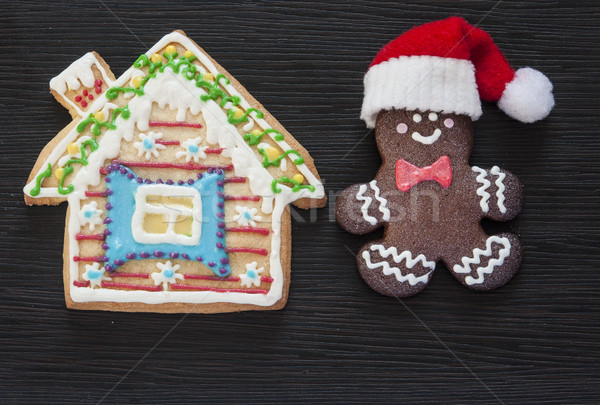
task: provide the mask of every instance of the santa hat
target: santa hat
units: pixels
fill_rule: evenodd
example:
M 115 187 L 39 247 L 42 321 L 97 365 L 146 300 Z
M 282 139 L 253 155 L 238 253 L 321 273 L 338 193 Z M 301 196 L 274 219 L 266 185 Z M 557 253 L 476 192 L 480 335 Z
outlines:
M 554 106 L 551 81 L 539 71 L 529 68 L 522 68 L 514 71 L 486 31 L 470 25 L 463 18 L 451 17 L 444 20 L 433 22 L 411 29 L 383 47 L 373 61 L 364 79 L 365 92 L 361 116 L 369 128 L 373 128 L 379 110 L 400 109 L 443 112 L 469 115 L 476 121 L 482 114 L 480 99 L 497 102 L 500 109 L 513 118 L 527 124 L 545 118 Z

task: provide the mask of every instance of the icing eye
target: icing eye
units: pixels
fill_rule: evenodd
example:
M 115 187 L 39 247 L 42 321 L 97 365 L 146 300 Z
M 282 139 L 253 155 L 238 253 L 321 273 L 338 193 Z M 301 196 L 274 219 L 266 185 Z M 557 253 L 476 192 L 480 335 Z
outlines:
M 420 123 L 422 121 L 422 117 L 419 113 L 413 115 L 413 121 L 416 123 Z
M 452 128 L 454 125 L 454 121 L 450 118 L 448 118 L 444 120 L 444 126 L 448 128 Z
M 408 131 L 408 127 L 407 124 L 403 123 L 401 123 L 397 125 L 396 129 L 399 134 L 403 134 L 407 132 Z
M 438 117 L 438 115 L 436 113 L 432 112 L 433 113 L 429 113 L 428 117 L 430 121 L 437 121 Z

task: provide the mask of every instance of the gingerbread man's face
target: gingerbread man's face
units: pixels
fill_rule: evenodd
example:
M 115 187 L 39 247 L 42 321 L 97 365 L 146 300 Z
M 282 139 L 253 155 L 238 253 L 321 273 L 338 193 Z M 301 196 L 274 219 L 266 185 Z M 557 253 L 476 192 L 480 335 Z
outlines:
M 376 127 L 376 139 L 378 147 L 383 159 L 394 161 L 398 159 L 404 159 L 419 166 L 429 165 L 445 154 L 453 162 L 466 162 L 471 152 L 473 142 L 472 123 L 471 119 L 468 115 L 449 114 L 426 111 L 391 110 L 380 112 L 377 118 Z

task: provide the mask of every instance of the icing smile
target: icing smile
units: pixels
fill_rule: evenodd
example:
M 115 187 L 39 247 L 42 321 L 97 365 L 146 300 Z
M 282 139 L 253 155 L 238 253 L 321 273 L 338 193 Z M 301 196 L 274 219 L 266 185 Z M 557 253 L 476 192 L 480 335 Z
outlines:
M 429 145 L 432 144 L 438 140 L 442 133 L 442 131 L 438 128 L 437 127 L 432 134 L 428 136 L 424 136 L 422 135 L 418 132 L 413 132 L 412 135 L 412 139 L 419 142 L 423 144 Z

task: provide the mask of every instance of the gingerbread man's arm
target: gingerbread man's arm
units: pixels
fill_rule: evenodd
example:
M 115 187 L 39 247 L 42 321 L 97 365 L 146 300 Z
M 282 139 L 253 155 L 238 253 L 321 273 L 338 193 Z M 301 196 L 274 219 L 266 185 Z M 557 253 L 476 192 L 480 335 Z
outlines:
M 491 169 L 484 169 L 473 165 L 473 192 L 477 194 L 480 208 L 485 217 L 497 221 L 507 221 L 513 219 L 521 211 L 523 204 L 523 188 L 519 180 L 515 175 L 494 165 Z
M 337 199 L 335 209 L 337 221 L 344 229 L 351 233 L 358 234 L 364 234 L 374 230 L 382 225 L 390 219 L 390 212 L 387 199 L 381 195 L 381 191 L 375 179 L 368 183 L 356 184 L 349 187 L 344 190 Z

